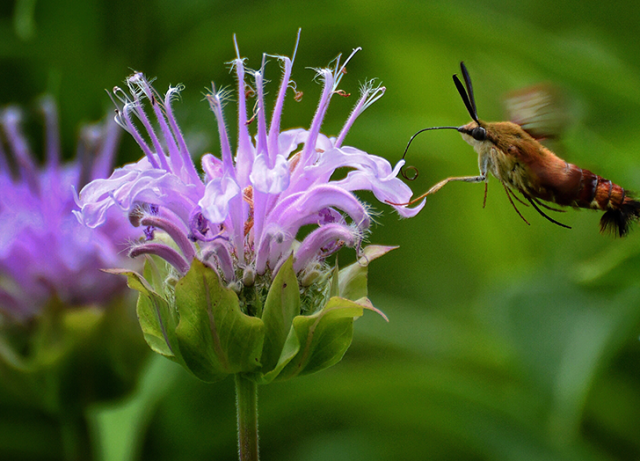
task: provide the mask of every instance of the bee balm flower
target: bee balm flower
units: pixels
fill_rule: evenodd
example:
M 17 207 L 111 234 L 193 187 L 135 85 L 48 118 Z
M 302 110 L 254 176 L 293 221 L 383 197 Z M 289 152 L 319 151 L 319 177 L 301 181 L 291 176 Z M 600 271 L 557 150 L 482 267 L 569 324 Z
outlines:
M 319 131 L 333 95 L 337 93 L 344 70 L 355 51 L 342 66 L 338 59 L 334 68 L 316 70 L 324 89 L 309 129 L 281 130 L 281 116 L 288 90 L 296 86 L 290 79 L 294 58 L 272 56 L 282 64 L 282 77 L 269 122 L 264 97 L 264 68 L 249 72 L 239 54 L 232 63 L 238 82 L 237 100 L 238 132 L 235 153 L 232 148 L 223 113 L 224 93 L 213 89 L 206 97 L 217 122 L 220 145 L 220 157 L 207 154 L 201 157 L 202 176 L 198 173 L 170 105 L 183 88 L 171 86 L 164 96 L 158 93 L 143 74 L 135 73 L 127 79 L 128 93 L 116 87 L 113 92 L 120 103 L 115 120 L 135 138 L 145 155 L 140 161 L 117 170 L 108 179 L 93 181 L 80 192 L 78 218 L 91 228 L 102 226 L 109 212 L 115 208 L 127 214 L 132 225 L 141 227 L 142 241 L 131 248 L 129 256 L 152 255 L 169 263 L 168 284 L 157 283 L 158 267 L 145 271 L 145 277 L 127 271 L 131 286 L 139 290 L 147 301 L 138 310 L 148 342 L 157 351 L 179 361 L 204 380 L 216 380 L 229 373 L 256 372 L 262 381 L 317 370 L 340 359 L 348 346 L 343 343 L 325 362 L 313 365 L 297 363 L 295 357 L 308 362 L 312 354 L 303 354 L 303 336 L 311 334 L 309 319 L 347 328 L 369 302 L 354 303 L 367 291 L 350 300 L 339 298 L 353 279 L 361 276 L 369 261 L 387 250 L 361 250 L 361 243 L 371 224 L 370 209 L 355 196 L 354 191 L 369 190 L 381 202 L 406 203 L 412 191 L 397 177 L 402 161 L 393 169 L 387 160 L 343 144 L 347 133 L 359 115 L 382 95 L 386 89 L 368 82 L 338 137 L 329 138 Z M 326 264 L 326 258 L 344 246 L 357 248 L 361 254 L 360 269 L 340 274 Z M 250 136 L 247 109 L 247 93 L 255 93 L 257 134 Z M 402 217 L 414 216 L 420 208 L 395 207 Z M 337 179 L 332 176 L 339 169 L 348 169 L 346 176 Z M 255 88 L 248 92 L 247 73 Z M 205 334 L 208 346 L 197 343 Z M 283 349 L 286 340 L 298 345 Z M 312 226 L 312 230 L 303 235 L 300 230 Z M 235 331 L 222 331 L 226 324 Z
M 105 226 L 93 231 L 79 224 L 72 214 L 74 204 L 74 188 L 78 189 L 90 180 L 105 177 L 109 174 L 119 138 L 118 127 L 113 123 L 85 127 L 82 131 L 78 148 L 83 157 L 65 165 L 61 163 L 55 103 L 50 99 L 44 99 L 41 105 L 46 124 L 46 163 L 43 169 L 38 168 L 21 129 L 22 112 L 14 105 L 0 112 L 0 125 L 9 150 L 0 149 L 0 314 L 13 320 L 23 321 L 38 315 L 53 298 L 66 306 L 107 305 L 127 288 L 107 274 L 100 272 L 101 268 L 128 264 L 122 255 L 132 231 L 105 215 Z
M 75 191 L 92 179 L 105 178 L 110 172 L 118 143 L 120 128 L 113 122 L 85 127 L 81 132 L 77 160 L 63 164 L 61 158 L 56 107 L 51 99 L 43 99 L 42 105 L 45 121 L 45 166 L 39 169 L 21 128 L 22 111 L 12 105 L 0 112 L 0 127 L 6 144 L 0 143 L 0 363 L 2 387 L 22 399 L 62 418 L 81 418 L 83 409 L 91 403 L 120 397 L 134 387 L 139 369 L 148 351 L 140 336 L 128 299 L 126 283 L 99 269 L 117 266 L 132 266 L 133 261 L 125 256 L 133 231 L 115 210 L 104 216 L 104 225 L 98 229 L 90 229 L 78 222 L 72 212 L 75 206 Z

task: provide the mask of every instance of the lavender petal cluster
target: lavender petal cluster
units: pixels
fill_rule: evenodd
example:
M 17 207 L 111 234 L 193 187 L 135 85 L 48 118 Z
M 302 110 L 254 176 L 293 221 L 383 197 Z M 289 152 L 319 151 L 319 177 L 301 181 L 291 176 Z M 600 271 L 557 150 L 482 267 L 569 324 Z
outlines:
M 130 265 L 125 258 L 132 232 L 120 219 L 112 220 L 108 215 L 104 216 L 104 227 L 94 230 L 80 224 L 71 212 L 75 207 L 75 192 L 91 180 L 105 177 L 110 173 L 119 138 L 119 129 L 113 121 L 84 127 L 81 132 L 77 157 L 73 162 L 62 163 L 59 135 L 57 107 L 51 98 L 43 98 L 40 105 L 45 119 L 45 165 L 39 168 L 22 129 L 23 112 L 17 107 L 11 106 L 0 112 L 0 129 L 4 139 L 0 146 L 0 320 L 25 321 L 37 315 L 53 298 L 67 306 L 105 305 L 115 296 L 124 292 L 126 287 L 121 281 L 101 272 L 101 268 Z
M 144 154 L 141 160 L 118 169 L 107 179 L 94 180 L 82 189 L 75 212 L 79 220 L 90 228 L 99 228 L 107 223 L 108 215 L 115 209 L 127 215 L 132 225 L 140 228 L 141 241 L 131 248 L 130 257 L 148 254 L 159 256 L 171 264 L 180 277 L 187 272 L 194 257 L 214 268 L 227 285 L 251 285 L 258 276 L 273 276 L 289 255 L 294 254 L 294 269 L 303 285 L 317 274 L 325 259 L 343 246 L 359 248 L 372 222 L 370 208 L 353 193 L 362 190 L 371 191 L 380 202 L 407 203 L 413 192 L 397 177 L 403 161 L 394 167 L 385 159 L 343 144 L 347 133 L 360 114 L 384 94 L 385 88 L 369 82 L 363 85 L 361 95 L 338 136 L 330 138 L 320 132 L 332 96 L 341 93 L 339 86 L 348 62 L 356 51 L 342 64 L 338 58 L 332 68 L 317 69 L 317 79 L 323 86 L 317 109 L 308 129 L 280 130 L 285 97 L 291 91 L 296 99 L 301 96 L 290 76 L 295 57 L 265 55 L 260 70 L 248 70 L 236 46 L 236 57 L 231 63 L 237 79 L 237 141 L 233 152 L 223 113 L 227 92 L 213 89 L 206 97 L 217 122 L 221 155 L 204 154 L 201 159 L 202 175 L 198 172 L 173 112 L 172 105 L 183 87 L 170 87 L 164 96 L 157 92 L 143 74 L 137 72 L 126 79 L 128 92 L 116 86 L 113 92 L 117 101 L 116 120 L 138 143 Z M 267 57 L 278 60 L 283 71 L 269 121 L 265 104 L 265 63 Z M 412 217 L 421 210 L 423 203 L 416 207 L 393 206 L 401 217 Z M 254 110 L 248 115 L 249 95 L 255 95 Z M 258 127 L 254 136 L 249 133 L 250 124 Z M 335 178 L 337 169 L 347 173 Z M 300 238 L 302 228 L 310 229 Z

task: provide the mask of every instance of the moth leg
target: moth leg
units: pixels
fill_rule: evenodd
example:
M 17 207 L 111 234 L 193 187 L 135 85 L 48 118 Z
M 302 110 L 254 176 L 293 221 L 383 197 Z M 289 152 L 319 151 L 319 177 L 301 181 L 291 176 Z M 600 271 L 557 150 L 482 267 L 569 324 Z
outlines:
M 489 182 L 485 181 L 484 191 L 483 208 L 483 210 L 486 206 L 487 197 L 488 187 L 488 183 Z
M 413 204 L 421 200 L 427 196 L 433 194 L 439 190 L 445 185 L 449 182 L 454 181 L 461 181 L 473 183 L 478 183 L 486 181 L 487 177 L 485 173 L 477 176 L 451 177 L 443 180 L 433 186 L 425 193 L 407 203 L 394 203 L 386 201 L 386 203 L 397 206 L 408 206 Z
M 495 148 L 493 148 L 490 155 L 482 155 L 479 157 L 478 161 L 480 174 L 485 177 L 484 182 L 484 191 L 483 206 L 483 210 L 486 206 L 487 197 L 488 189 L 488 182 L 487 175 L 488 167 L 491 155 L 495 156 L 496 154 Z
M 519 211 L 512 199 L 512 195 L 519 201 L 525 205 L 525 206 L 529 206 L 528 205 L 518 198 L 518 196 L 509 189 L 506 184 L 502 183 L 510 203 L 517 213 L 521 218 L 527 225 L 531 225 L 530 224 Z
M 536 204 L 536 200 L 528 196 L 524 197 L 529 201 L 536 211 L 548 220 L 553 223 L 562 227 L 566 228 L 571 229 L 571 227 L 567 225 L 561 223 L 553 219 L 540 210 Z
M 441 181 L 430 188 L 427 192 L 412 200 L 406 203 L 393 203 L 388 201 L 384 201 L 390 205 L 399 206 L 409 206 L 436 192 L 449 182 L 454 181 L 462 181 L 472 183 L 476 183 L 485 182 L 485 202 L 486 200 L 486 186 L 488 179 L 487 174 L 490 157 L 489 155 L 484 155 L 479 157 L 479 166 L 480 174 L 476 176 L 450 177 Z
M 461 181 L 473 183 L 485 182 L 487 178 L 485 173 L 477 176 L 451 177 L 441 181 L 435 185 L 430 188 L 427 192 L 420 197 L 421 198 L 425 196 L 430 195 L 438 191 L 445 185 L 450 182 L 455 181 Z M 413 200 L 418 200 L 417 198 Z

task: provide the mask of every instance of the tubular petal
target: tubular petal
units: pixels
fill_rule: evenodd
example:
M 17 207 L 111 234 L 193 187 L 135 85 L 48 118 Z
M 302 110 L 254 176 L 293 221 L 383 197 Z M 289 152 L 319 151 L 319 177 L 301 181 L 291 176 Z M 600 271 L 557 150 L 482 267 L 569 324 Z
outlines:
M 129 255 L 132 259 L 143 254 L 152 254 L 160 257 L 168 262 L 182 275 L 186 274 L 189 268 L 189 264 L 185 258 L 172 248 L 164 244 L 158 243 L 144 243 L 146 244 L 139 245 L 131 249 Z

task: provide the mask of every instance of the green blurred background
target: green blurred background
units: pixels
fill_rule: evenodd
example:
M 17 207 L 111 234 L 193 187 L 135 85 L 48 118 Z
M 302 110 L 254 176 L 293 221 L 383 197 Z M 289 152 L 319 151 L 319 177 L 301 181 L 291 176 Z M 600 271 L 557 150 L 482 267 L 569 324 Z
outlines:
M 370 297 L 390 318 L 389 324 L 372 314 L 358 321 L 352 347 L 342 362 L 322 373 L 260 388 L 261 449 L 264 460 L 640 460 L 640 234 L 637 230 L 624 240 L 598 235 L 599 213 L 571 210 L 557 218 L 574 229 L 556 227 L 528 208 L 520 207 L 531 227 L 515 215 L 497 180 L 490 179 L 487 207 L 482 209 L 483 185 L 453 183 L 431 198 L 420 216 L 402 221 L 383 206 L 370 242 L 401 247 L 370 267 Z M 202 97 L 206 85 L 234 85 L 225 63 L 234 58 L 232 34 L 236 33 L 241 52 L 251 67 L 259 67 L 262 53 L 291 54 L 298 26 L 303 28 L 293 78 L 305 95 L 301 103 L 287 102 L 282 127 L 308 126 L 321 90 L 309 68 L 325 66 L 340 52 L 347 54 L 356 46 L 364 48 L 350 64 L 341 88 L 355 94 L 364 78 L 379 77 L 387 88 L 387 94 L 358 120 L 346 142 L 396 163 L 409 137 L 421 127 L 465 124 L 469 118 L 450 78 L 464 59 L 473 77 L 479 116 L 489 121 L 503 118 L 501 99 L 506 91 L 545 81 L 558 85 L 567 94 L 573 121 L 560 147 L 565 159 L 640 192 L 640 5 L 637 1 L 449 0 L 440 2 L 339 0 L 310 2 L 73 0 L 55 1 L 19 0 L 0 4 L 0 102 L 33 106 L 38 95 L 50 91 L 59 101 L 66 157 L 71 157 L 79 124 L 99 118 L 113 108 L 103 89 L 120 85 L 133 68 L 157 77 L 156 87 L 163 92 L 170 83 L 187 85 L 175 110 L 194 153 L 218 152 L 215 121 Z M 101 428 L 107 459 L 125 459 L 131 445 L 141 460 L 237 459 L 232 379 L 206 386 L 167 361 L 154 361 L 136 397 L 123 405 L 95 409 L 95 426 Z M 424 134 L 414 142 L 409 159 L 422 173 L 411 186 L 419 193 L 446 176 L 477 174 L 477 155 L 454 131 Z M 61 459 L 57 425 L 39 414 L 13 407 L 0 411 L 0 459 Z M 323 132 L 337 135 L 356 98 L 334 98 Z M 141 156 L 131 139 L 125 136 L 119 164 Z M 267 66 L 267 79 L 280 80 L 277 63 Z M 31 130 L 35 144 L 43 137 L 35 115 Z M 226 114 L 232 128 L 234 117 L 230 103 Z

